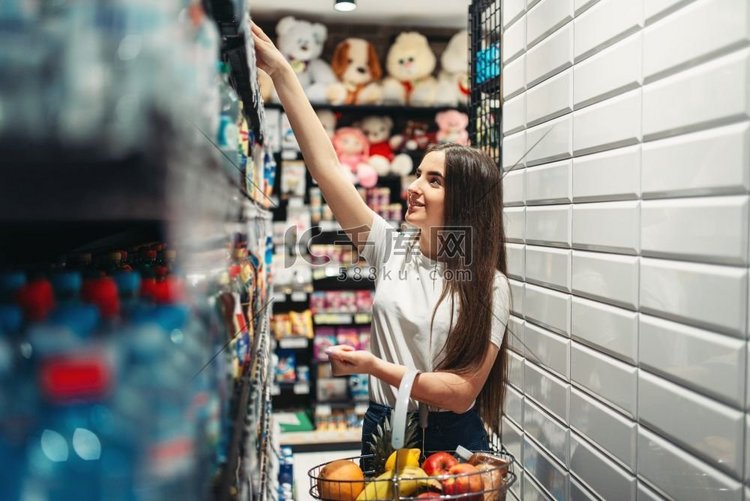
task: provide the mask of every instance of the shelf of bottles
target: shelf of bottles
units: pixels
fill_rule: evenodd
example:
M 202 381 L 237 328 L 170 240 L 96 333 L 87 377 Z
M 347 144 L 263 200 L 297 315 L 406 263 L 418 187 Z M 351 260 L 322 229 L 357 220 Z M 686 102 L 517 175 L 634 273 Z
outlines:
M 0 9 L 0 161 L 4 178 L 0 188 L 0 402 L 0 500 L 274 499 L 270 479 L 278 468 L 270 439 L 270 330 L 272 227 L 270 207 L 275 165 L 263 146 L 263 110 L 257 86 L 246 1 L 159 0 L 87 0 L 65 3 L 7 0 Z

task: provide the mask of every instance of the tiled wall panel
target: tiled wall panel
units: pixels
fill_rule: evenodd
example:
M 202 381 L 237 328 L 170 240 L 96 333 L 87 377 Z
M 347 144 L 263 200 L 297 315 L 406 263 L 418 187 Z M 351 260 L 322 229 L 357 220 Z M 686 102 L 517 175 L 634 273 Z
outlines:
M 517 169 L 505 179 L 505 215 L 514 316 L 509 325 L 519 332 L 512 346 L 507 442 L 519 456 L 518 483 L 511 491 L 515 499 L 725 499 L 750 501 L 750 61 L 750 0 L 502 0 L 504 33 L 503 169 Z

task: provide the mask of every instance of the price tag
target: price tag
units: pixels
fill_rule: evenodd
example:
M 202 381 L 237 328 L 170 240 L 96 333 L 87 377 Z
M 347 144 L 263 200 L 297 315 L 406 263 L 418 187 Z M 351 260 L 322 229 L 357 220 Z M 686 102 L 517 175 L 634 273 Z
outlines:
M 271 386 L 270 391 L 271 395 L 273 396 L 280 395 L 281 391 L 279 386 L 274 384 L 274 385 Z
M 306 382 L 299 382 L 294 385 L 293 390 L 294 394 L 308 394 L 309 392 L 309 384 Z
M 307 294 L 303 292 L 293 292 L 291 296 L 291 300 L 294 301 L 299 302 L 306 301 L 307 299 Z

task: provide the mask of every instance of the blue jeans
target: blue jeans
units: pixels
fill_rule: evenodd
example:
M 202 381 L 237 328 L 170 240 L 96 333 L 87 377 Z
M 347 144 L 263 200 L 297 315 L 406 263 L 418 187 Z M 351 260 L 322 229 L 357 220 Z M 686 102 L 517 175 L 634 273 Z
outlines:
M 452 412 L 430 412 L 428 418 L 428 425 L 424 434 L 424 443 L 422 443 L 422 430 L 418 428 L 417 437 L 419 442 L 416 446 L 426 452 L 435 451 L 441 451 L 454 452 L 459 444 L 472 451 L 489 450 L 489 444 L 488 437 L 476 407 L 460 415 Z M 362 455 L 371 454 L 369 443 L 378 425 L 383 423 L 386 417 L 391 415 L 391 408 L 371 401 L 364 417 L 362 432 Z M 418 419 L 418 413 L 410 413 L 410 418 Z M 368 469 L 366 464 L 363 468 Z

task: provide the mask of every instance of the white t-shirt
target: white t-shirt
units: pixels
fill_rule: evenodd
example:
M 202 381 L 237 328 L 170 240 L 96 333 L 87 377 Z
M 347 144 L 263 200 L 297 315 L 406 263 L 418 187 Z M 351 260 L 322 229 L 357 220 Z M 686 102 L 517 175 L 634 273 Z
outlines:
M 372 319 L 371 340 L 371 352 L 379 358 L 424 372 L 431 372 L 439 362 L 438 357 L 446 342 L 450 327 L 451 298 L 447 295 L 436 311 L 431 337 L 430 326 L 433 312 L 442 292 L 443 284 L 444 264 L 433 260 L 422 254 L 413 234 L 402 233 L 390 226 L 383 218 L 376 214 L 373 219 L 368 238 L 362 253 L 375 275 L 375 290 Z M 509 314 L 509 287 L 506 278 L 500 271 L 496 271 L 491 307 L 493 311 L 491 333 L 491 342 L 500 348 Z M 395 408 L 397 389 L 372 376 L 369 383 L 370 399 L 377 403 Z M 459 306 L 457 298 L 453 303 L 453 325 L 457 321 Z M 412 399 L 409 410 L 416 410 L 418 404 Z

